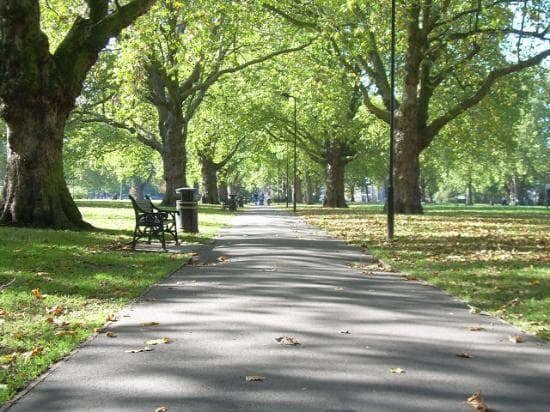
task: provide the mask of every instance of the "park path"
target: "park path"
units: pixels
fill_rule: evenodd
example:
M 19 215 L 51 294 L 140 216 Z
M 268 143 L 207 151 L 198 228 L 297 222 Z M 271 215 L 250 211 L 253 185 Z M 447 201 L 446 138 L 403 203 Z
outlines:
M 370 257 L 289 215 L 267 208 L 251 208 L 234 219 L 232 226 L 223 230 L 214 245 L 200 248 L 198 264 L 186 266 L 150 289 L 136 304 L 124 310 L 110 328 L 117 337 L 97 336 L 56 367 L 8 411 L 153 411 L 162 405 L 173 411 L 470 411 L 465 399 L 477 390 L 481 390 L 491 411 L 549 411 L 550 399 L 550 349 L 534 338 L 524 335 L 525 343 L 514 344 L 507 338 L 521 332 L 493 318 L 471 313 L 467 307 L 436 288 L 402 278 L 399 274 L 380 273 L 366 274 L 360 267 L 369 263 Z M 153 346 L 152 352 L 128 353 L 124 351 L 143 347 L 146 340 L 169 337 L 173 343 Z M 280 346 L 274 338 L 291 335 L 302 344 L 298 346 Z M 246 375 L 262 375 L 266 380 L 246 382 Z M 469 359 L 455 356 L 465 351 L 474 356 Z M 390 368 L 401 368 L 405 373 L 391 373 Z M 157 326 L 142 326 L 142 322 L 154 322 Z M 481 331 L 469 331 L 468 327 L 483 327 Z

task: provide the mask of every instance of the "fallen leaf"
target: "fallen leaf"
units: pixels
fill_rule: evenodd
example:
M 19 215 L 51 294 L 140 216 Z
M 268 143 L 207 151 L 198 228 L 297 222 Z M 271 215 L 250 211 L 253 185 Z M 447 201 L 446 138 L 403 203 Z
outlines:
M 470 313 L 475 314 L 479 314 L 481 311 L 481 309 L 477 307 L 471 306 L 470 307 Z
M 264 381 L 266 378 L 262 376 L 256 375 L 249 375 L 244 379 L 248 382 L 259 381 Z
M 345 289 L 341 287 L 337 287 L 333 290 L 338 291 L 342 291 Z
M 217 258 L 217 261 L 222 262 L 224 262 L 228 260 L 229 259 L 225 256 L 221 256 Z
M 523 338 L 521 336 L 517 335 L 512 335 L 514 336 L 509 336 L 509 341 L 510 341 L 517 344 L 517 343 L 521 343 L 523 342 Z
M 69 312 L 68 308 L 57 305 L 49 308 L 46 308 L 46 313 L 56 315 L 54 316 L 59 316 L 63 314 L 67 314 Z
M 417 279 L 418 278 L 414 275 L 408 274 L 404 274 L 406 275 L 402 275 L 402 278 L 408 281 L 416 281 Z
M 393 374 L 404 374 L 407 372 L 404 369 L 400 368 L 390 368 L 390 372 Z
M 115 321 L 117 320 L 114 314 L 110 314 L 106 316 L 106 320 L 109 321 Z
M 165 406 L 160 406 L 155 409 L 155 412 L 168 412 L 168 408 Z
M 70 323 L 66 321 L 64 321 L 60 319 L 52 319 L 52 322 L 50 322 L 56 326 L 56 327 L 61 328 L 65 328 L 71 325 L 70 324 Z M 50 319 L 52 318 L 47 318 Z
M 468 330 L 471 331 L 481 331 L 485 330 L 485 328 L 477 326 L 472 326 L 468 327 Z
M 109 331 L 105 333 L 106 336 L 112 338 L 117 336 L 113 333 L 113 332 Z
M 0 357 L 0 365 L 8 364 L 12 364 L 16 360 L 17 356 L 17 352 L 13 352 L 13 353 L 1 356 Z
M 457 357 L 464 358 L 470 358 L 474 357 L 469 353 L 467 352 L 464 352 L 456 354 Z
M 481 412 L 485 412 L 489 411 L 482 396 L 481 391 L 478 391 L 468 398 L 467 403 L 473 408 L 477 411 Z
M 144 352 L 153 351 L 153 349 L 146 346 L 147 347 L 136 349 L 132 349 L 124 351 L 127 353 L 137 353 Z
M 105 329 L 103 328 L 95 328 L 94 331 L 95 333 L 102 334 L 100 333 L 105 333 Z
M 0 310 L 0 316 L 5 316 L 7 313 L 5 310 L 1 309 Z
M 170 338 L 166 337 L 162 337 L 164 338 L 149 340 L 144 343 L 147 345 L 148 345 L 167 344 L 171 342 Z
M 52 278 L 50 277 L 48 272 L 38 272 L 34 275 L 38 277 L 39 277 L 43 280 L 48 282 L 52 280 Z
M 39 288 L 36 288 L 31 291 L 32 295 L 37 299 L 43 299 L 43 296 Z
M 22 353 L 22 357 L 27 361 L 28 360 L 32 357 L 38 356 L 38 355 L 42 354 L 44 350 L 43 347 L 39 346 L 38 346 L 33 349 L 33 350 Z
M 349 330 L 341 330 L 343 331 L 339 331 L 339 333 L 344 334 L 350 334 Z
M 281 336 L 283 337 L 275 338 L 275 339 L 279 344 L 284 345 L 300 345 L 300 341 L 299 343 L 296 338 L 287 336 Z
M 532 287 L 536 287 L 540 286 L 540 281 L 538 280 L 534 280 L 530 282 L 529 281 L 529 286 Z
M 74 335 L 75 333 L 74 331 L 70 330 L 62 330 L 55 332 L 55 336 L 59 336 Z
M 160 323 L 155 321 L 151 321 L 147 322 L 142 322 L 141 325 L 144 326 L 155 326 L 160 325 Z

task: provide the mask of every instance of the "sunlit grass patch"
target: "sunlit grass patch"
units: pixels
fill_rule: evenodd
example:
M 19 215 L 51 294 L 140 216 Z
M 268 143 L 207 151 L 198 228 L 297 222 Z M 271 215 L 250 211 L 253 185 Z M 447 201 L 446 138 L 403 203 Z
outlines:
M 366 248 L 389 264 L 426 280 L 449 291 L 472 305 L 496 315 L 546 339 L 550 339 L 550 210 L 544 207 L 460 206 L 428 206 L 424 215 L 407 216 L 396 215 L 395 240 L 391 245 L 386 242 L 386 218 L 380 206 L 357 206 L 346 209 L 302 209 L 301 213 L 311 223 L 324 228 L 349 242 Z
M 109 315 L 115 313 L 160 279 L 188 261 L 189 256 L 184 254 L 135 252 L 117 246 L 131 243 L 134 221 L 134 213 L 129 202 L 79 202 L 84 218 L 98 229 L 80 232 L 4 227 L 0 227 L 0 332 L 0 405 L 13 396 L 22 387 L 72 350 L 106 322 Z M 207 242 L 217 230 L 231 219 L 233 214 L 221 211 L 219 207 L 201 207 L 199 214 L 200 234 L 186 234 L 183 239 L 190 242 Z

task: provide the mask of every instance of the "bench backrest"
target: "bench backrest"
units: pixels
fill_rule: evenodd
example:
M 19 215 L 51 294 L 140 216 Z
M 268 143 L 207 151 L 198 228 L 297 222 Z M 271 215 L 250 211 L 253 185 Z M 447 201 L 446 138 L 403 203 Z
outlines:
M 131 200 L 134 211 L 136 215 L 137 216 L 144 213 L 154 213 L 154 211 L 151 202 L 147 200 L 139 200 L 135 199 L 132 195 L 129 195 L 130 200 Z

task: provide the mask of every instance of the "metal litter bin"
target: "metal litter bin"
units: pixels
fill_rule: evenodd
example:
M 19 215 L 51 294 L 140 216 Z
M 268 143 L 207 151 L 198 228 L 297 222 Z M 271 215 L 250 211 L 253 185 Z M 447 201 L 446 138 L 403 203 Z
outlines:
M 180 188 L 176 189 L 176 193 L 180 196 L 176 203 L 176 208 L 179 213 L 176 217 L 176 223 L 177 231 L 179 232 L 198 233 L 198 207 L 197 202 L 195 199 L 195 189 L 191 187 L 184 188 Z

